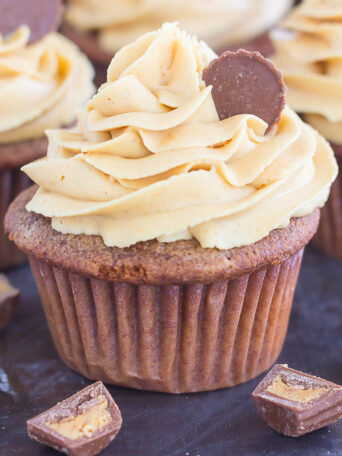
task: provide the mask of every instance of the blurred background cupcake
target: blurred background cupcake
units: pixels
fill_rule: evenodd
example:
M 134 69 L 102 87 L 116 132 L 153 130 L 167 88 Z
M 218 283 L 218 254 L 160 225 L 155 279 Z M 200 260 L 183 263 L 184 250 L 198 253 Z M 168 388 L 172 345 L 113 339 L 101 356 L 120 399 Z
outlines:
M 282 29 L 276 31 L 271 35 L 276 53 L 271 57 L 284 74 L 284 79 L 288 89 L 287 94 L 287 100 L 290 106 L 302 115 L 303 119 L 319 131 L 332 144 L 340 169 L 342 165 L 342 2 L 334 0 L 306 0 L 296 8 L 282 24 Z M 315 246 L 330 256 L 342 260 L 342 180 L 340 175 L 333 185 L 330 198 L 322 213 L 320 226 L 314 241 Z
M 105 82 L 105 71 L 114 53 L 143 34 L 159 27 L 166 21 L 178 21 L 183 28 L 207 42 L 216 52 L 220 52 L 237 43 L 244 43 L 251 39 L 260 35 L 279 22 L 293 4 L 293 0 L 173 0 L 66 0 L 67 7 L 63 32 L 80 46 L 97 65 L 98 77 L 99 82 Z M 265 36 L 258 41 L 258 46 L 264 46 Z
M 76 45 L 59 33 L 50 33 L 31 44 L 30 40 L 31 32 L 29 26 L 22 26 L 7 37 L 0 35 L 0 230 L 0 270 L 22 263 L 25 259 L 24 255 L 10 243 L 4 233 L 3 227 L 4 215 L 11 201 L 24 189 L 30 185 L 29 179 L 20 171 L 20 167 L 29 162 L 45 155 L 47 150 L 47 140 L 45 136 L 45 129 L 67 126 L 75 121 L 75 109 L 80 108 L 94 91 L 93 81 L 93 68 L 85 55 L 80 52 Z

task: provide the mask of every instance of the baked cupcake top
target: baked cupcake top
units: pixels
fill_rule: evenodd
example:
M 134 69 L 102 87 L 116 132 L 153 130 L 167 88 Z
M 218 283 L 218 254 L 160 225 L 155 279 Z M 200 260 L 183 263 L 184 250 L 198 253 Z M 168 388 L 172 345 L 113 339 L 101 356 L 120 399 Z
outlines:
M 281 30 L 277 30 L 272 36 L 276 52 L 272 59 L 283 72 L 288 91 L 288 104 L 296 111 L 303 114 L 304 119 L 314 127 L 329 140 L 342 146 L 342 2 L 338 0 L 306 0 L 294 10 L 284 22 Z
M 26 209 L 52 219 L 52 227 L 62 233 L 100 235 L 107 246 L 125 247 L 144 241 L 155 239 L 165 242 L 195 238 L 201 246 L 225 249 L 251 244 L 268 235 L 272 230 L 288 225 L 291 218 L 307 215 L 326 201 L 331 184 L 338 171 L 330 146 L 289 108 L 285 108 L 278 123 L 265 135 L 268 125 L 255 115 L 243 114 L 220 120 L 212 97 L 212 86 L 206 87 L 202 77 L 204 70 L 216 56 L 205 44 L 179 30 L 177 25 L 167 23 L 159 30 L 145 35 L 116 54 L 108 69 L 108 80 L 80 113 L 77 127 L 72 131 L 48 130 L 49 146 L 47 158 L 27 165 L 23 169 L 40 187 Z
M 112 54 L 145 33 L 158 28 L 166 21 L 179 21 L 182 27 L 209 43 L 214 49 L 218 49 L 230 43 L 241 42 L 259 34 L 278 22 L 290 7 L 293 0 L 239 0 L 174 0 L 170 1 L 158 0 L 68 0 L 66 16 L 67 21 L 75 28 L 82 31 L 99 31 L 98 40 L 101 47 L 108 53 Z
M 19 142 L 43 137 L 46 128 L 56 128 L 72 123 L 75 119 L 75 109 L 84 105 L 94 91 L 92 66 L 88 60 L 73 43 L 58 33 L 49 33 L 39 40 L 32 43 L 29 42 L 31 33 L 28 26 L 21 26 L 12 34 L 5 37 L 0 34 L 0 144 Z

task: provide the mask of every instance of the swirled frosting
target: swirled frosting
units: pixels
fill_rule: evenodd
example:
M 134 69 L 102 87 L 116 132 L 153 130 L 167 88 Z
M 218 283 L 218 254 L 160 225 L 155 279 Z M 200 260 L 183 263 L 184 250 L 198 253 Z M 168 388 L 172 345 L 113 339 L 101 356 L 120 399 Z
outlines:
M 28 27 L 22 26 L 11 37 L 5 38 L 0 35 L 0 144 L 29 140 L 42 137 L 46 128 L 57 128 L 63 125 L 67 125 L 75 120 L 74 110 L 83 106 L 95 90 L 92 83 L 93 70 L 89 61 L 78 49 L 73 43 L 57 33 L 51 33 L 35 44 L 28 44 L 30 31 Z
M 285 82 L 288 88 L 288 103 L 296 111 L 303 114 L 306 121 L 313 126 L 330 141 L 342 145 L 342 2 L 338 0 L 307 0 L 294 10 L 282 25 L 283 29 L 275 32 L 273 38 L 276 51 L 273 59 L 279 68 L 283 71 Z
M 125 247 L 146 240 L 170 241 L 194 238 L 203 246 L 224 249 L 251 244 L 267 235 L 273 229 L 286 226 L 292 217 L 304 216 L 325 203 L 337 170 L 331 147 L 288 107 L 283 111 L 280 122 L 266 136 L 267 123 L 252 115 L 239 115 L 220 121 L 211 94 L 211 86 L 206 87 L 202 79 L 203 70 L 216 55 L 205 45 L 181 31 L 173 24 L 165 24 L 160 31 L 148 33 L 116 54 L 108 69 L 108 80 L 80 113 L 78 125 L 73 131 L 55 130 L 48 131 L 49 145 L 47 158 L 28 165 L 22 168 L 40 187 L 26 209 L 52 218 L 52 227 L 61 233 L 100 235 L 107 246 Z
M 145 33 L 158 28 L 166 21 L 179 21 L 182 27 L 189 32 L 196 35 L 210 44 L 215 50 L 231 43 L 244 41 L 263 32 L 273 25 L 277 23 L 290 7 L 293 0 L 209 0 L 77 0 L 68 0 L 66 17 L 69 23 L 77 29 L 84 31 L 99 30 L 99 43 L 103 49 L 112 54 Z

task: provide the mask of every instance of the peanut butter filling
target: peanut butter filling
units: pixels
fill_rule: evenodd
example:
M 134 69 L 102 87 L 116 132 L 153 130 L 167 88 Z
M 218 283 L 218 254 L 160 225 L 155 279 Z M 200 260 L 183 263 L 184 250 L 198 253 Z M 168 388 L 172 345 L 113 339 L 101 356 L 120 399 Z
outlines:
M 285 399 L 297 402 L 309 402 L 315 399 L 320 397 L 325 391 L 326 393 L 326 388 L 315 388 L 307 389 L 301 385 L 295 385 L 287 382 L 278 375 L 273 382 L 266 390 L 268 392 Z
M 112 419 L 111 415 L 108 410 L 108 400 L 101 394 L 97 399 L 96 403 L 82 414 L 64 419 L 59 422 L 53 423 L 46 423 L 46 425 L 65 437 L 72 440 L 76 440 L 83 437 L 91 437 L 96 432 L 100 430 L 109 423 Z

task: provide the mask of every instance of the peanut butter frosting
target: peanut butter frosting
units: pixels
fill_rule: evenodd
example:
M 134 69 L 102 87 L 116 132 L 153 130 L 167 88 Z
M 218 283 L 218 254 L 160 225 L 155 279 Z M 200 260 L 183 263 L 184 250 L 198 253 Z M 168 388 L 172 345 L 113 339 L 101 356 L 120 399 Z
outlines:
M 273 25 L 277 23 L 291 6 L 293 0 L 210 0 L 108 0 L 69 0 L 66 15 L 67 21 L 78 30 L 85 31 L 99 31 L 98 41 L 101 47 L 112 54 L 148 31 L 157 29 L 166 21 L 180 21 L 181 27 L 207 41 L 213 48 L 217 49 L 229 44 L 246 40 L 263 32 Z
M 294 9 L 288 18 L 283 22 L 281 30 L 277 30 L 272 36 L 276 51 L 273 59 L 277 66 L 283 71 L 285 82 L 288 88 L 288 103 L 296 111 L 303 114 L 305 120 L 314 127 L 329 140 L 338 144 L 342 145 L 342 2 L 338 0 L 305 0 L 303 4 Z
M 73 43 L 57 33 L 49 34 L 39 41 L 33 44 L 29 44 L 30 31 L 27 26 L 22 26 L 14 34 L 7 38 L 0 36 L 0 144 L 30 140 L 43 137 L 46 128 L 56 128 L 69 124 L 75 120 L 74 110 L 83 106 L 95 90 L 92 83 L 93 70 L 89 61 L 78 49 Z
M 106 246 L 127 247 L 139 242 L 155 239 L 165 242 L 195 238 L 202 247 L 225 249 L 251 244 L 265 237 L 273 230 L 288 225 L 291 218 L 307 215 L 326 202 L 331 184 L 338 173 L 333 153 L 328 143 L 298 117 L 290 108 L 286 107 L 278 124 L 266 135 L 267 124 L 259 118 L 248 114 L 239 115 L 220 121 L 211 94 L 212 86 L 206 87 L 202 79 L 203 70 L 216 55 L 208 46 L 183 32 L 174 24 L 166 23 L 160 30 L 146 34 L 117 53 L 108 68 L 108 81 L 79 113 L 78 126 L 72 131 L 48 130 L 49 146 L 47 158 L 27 165 L 23 169 L 40 187 L 26 209 L 52 219 L 52 227 L 60 233 L 101 235 Z

